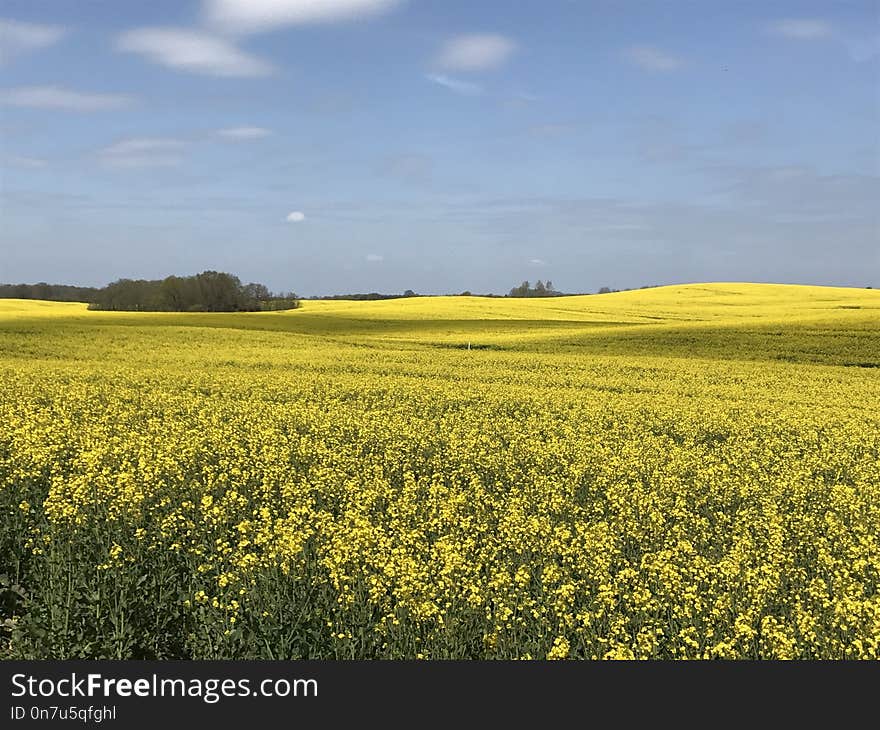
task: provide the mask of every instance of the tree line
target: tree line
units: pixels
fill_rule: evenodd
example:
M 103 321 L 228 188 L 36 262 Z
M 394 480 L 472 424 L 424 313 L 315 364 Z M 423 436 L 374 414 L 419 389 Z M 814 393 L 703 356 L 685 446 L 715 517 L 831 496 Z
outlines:
M 550 280 L 544 281 L 538 280 L 533 288 L 529 281 L 523 281 L 522 284 L 511 289 L 508 296 L 513 297 L 542 297 L 563 296 L 562 292 L 555 291 Z
M 300 298 L 293 292 L 272 293 L 265 285 L 257 283 L 242 284 L 239 278 L 226 272 L 206 271 L 190 276 L 169 276 L 162 280 L 120 279 L 100 288 L 39 284 L 0 285 L 0 298 L 42 299 L 52 301 L 70 301 L 87 302 L 91 310 L 116 311 L 220 312 L 239 312 L 295 309 L 300 306 Z
M 225 272 L 206 271 L 192 276 L 169 276 L 162 280 L 120 279 L 102 288 L 51 284 L 44 282 L 33 284 L 0 284 L 0 298 L 34 299 L 70 302 L 87 302 L 90 309 L 132 311 L 261 311 L 291 309 L 301 306 L 300 298 L 293 292 L 272 293 L 265 285 L 256 283 L 242 284 L 238 277 Z M 470 290 L 461 292 L 460 296 L 507 297 L 556 297 L 569 295 L 555 289 L 551 280 L 539 280 L 533 285 L 528 281 L 524 281 L 504 295 L 490 294 L 472 294 Z M 316 300 L 382 300 L 423 296 L 407 288 L 402 294 L 354 293 L 309 297 Z M 621 291 L 604 286 L 597 290 L 599 294 Z
M 265 285 L 257 283 L 242 284 L 239 278 L 226 272 L 206 271 L 192 276 L 169 276 L 162 280 L 142 280 L 120 279 L 99 290 L 88 309 L 118 311 L 226 312 L 261 311 L 292 309 L 300 306 L 300 300 L 294 292 L 272 293 Z
M 81 287 L 40 282 L 35 284 L 0 284 L 0 299 L 29 299 L 68 302 L 91 302 L 99 290 L 95 287 Z
M 408 288 L 403 294 L 385 294 L 377 292 L 363 293 L 353 293 L 333 295 L 317 296 L 308 297 L 313 300 L 341 300 L 364 301 L 373 301 L 395 299 L 416 297 L 421 296 Z

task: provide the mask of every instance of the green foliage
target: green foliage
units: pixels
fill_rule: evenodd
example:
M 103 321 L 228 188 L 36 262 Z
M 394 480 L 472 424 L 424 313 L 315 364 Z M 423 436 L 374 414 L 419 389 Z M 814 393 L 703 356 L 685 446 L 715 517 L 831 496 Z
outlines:
M 17 299 L 68 302 L 87 302 L 91 310 L 118 311 L 217 312 L 269 311 L 294 309 L 300 306 L 299 296 L 292 292 L 271 293 L 265 285 L 257 283 L 242 284 L 239 278 L 225 272 L 205 271 L 193 276 L 169 276 L 162 280 L 120 279 L 100 288 L 47 284 L 43 282 L 35 284 L 0 284 L 0 299 Z
M 121 279 L 110 284 L 97 292 L 90 304 L 90 309 L 112 311 L 224 312 L 261 311 L 292 309 L 299 306 L 299 298 L 293 293 L 272 294 L 265 285 L 256 283 L 242 284 L 238 277 L 225 272 L 205 271 L 197 275 L 184 277 L 170 276 L 162 280 L 141 280 Z
M 315 300 L 338 301 L 346 300 L 355 301 L 373 301 L 399 299 L 404 298 L 416 297 L 420 296 L 413 291 L 408 289 L 402 294 L 385 294 L 377 292 L 363 293 L 352 293 L 333 295 L 311 297 Z
M 508 296 L 513 297 L 540 297 L 559 296 L 563 294 L 554 290 L 552 282 L 549 280 L 545 283 L 539 279 L 533 288 L 529 281 L 525 281 L 520 285 L 511 289 Z
M 92 302 L 99 290 L 93 287 L 81 287 L 40 282 L 35 284 L 0 284 L 0 299 L 26 299 L 67 302 Z

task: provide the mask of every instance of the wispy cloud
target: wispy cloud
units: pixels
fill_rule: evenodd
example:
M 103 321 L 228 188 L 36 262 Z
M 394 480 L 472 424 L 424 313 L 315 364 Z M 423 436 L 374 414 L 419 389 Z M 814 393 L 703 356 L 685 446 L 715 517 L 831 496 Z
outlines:
M 683 59 L 651 46 L 633 46 L 624 50 L 624 55 L 630 63 L 647 70 L 657 72 L 669 72 L 677 70 L 683 67 L 684 63 Z
M 465 81 L 440 74 L 428 74 L 424 77 L 430 81 L 446 88 L 459 94 L 468 95 L 477 95 L 481 94 L 483 90 L 481 86 L 471 82 Z
M 217 135 L 224 139 L 232 141 L 239 141 L 261 139 L 269 136 L 272 134 L 271 130 L 265 128 L 253 126 L 243 126 L 223 129 L 217 131 Z
M 48 166 L 48 161 L 43 159 L 23 156 L 13 156 L 6 159 L 6 163 L 11 166 L 27 169 L 42 169 Z
M 535 95 L 527 93 L 517 93 L 505 99 L 502 103 L 505 107 L 512 109 L 518 109 L 525 108 L 539 101 L 539 97 Z
M 880 33 L 872 37 L 861 39 L 850 39 L 846 41 L 848 53 L 850 57 L 854 62 L 861 63 L 869 61 L 880 54 Z
M 84 112 L 90 112 L 121 109 L 131 105 L 134 100 L 130 95 L 80 92 L 55 86 L 28 86 L 0 90 L 0 104 L 17 107 Z
M 826 20 L 817 18 L 789 18 L 766 23 L 764 30 L 771 34 L 796 41 L 835 41 L 843 46 L 851 61 L 858 63 L 868 62 L 880 54 L 880 33 L 876 33 L 876 27 L 866 26 L 867 33 L 856 31 L 842 31 Z
M 530 135 L 538 137 L 556 137 L 571 133 L 575 130 L 574 125 L 568 124 L 554 124 L 550 123 L 546 124 L 533 125 L 528 131 Z
M 418 185 L 422 186 L 430 184 L 433 170 L 433 161 L 431 157 L 423 154 L 410 153 L 389 156 L 382 161 L 379 170 L 380 174 L 390 177 L 410 185 Z
M 270 75 L 274 70 L 270 63 L 244 52 L 229 40 L 201 32 L 175 28 L 152 27 L 132 30 L 119 35 L 116 45 L 118 50 L 140 54 L 155 63 L 172 68 L 200 74 L 228 77 L 253 77 Z
M 436 58 L 434 64 L 439 69 L 451 71 L 478 71 L 496 68 L 504 64 L 516 49 L 515 42 L 504 36 L 496 34 L 467 34 L 454 37 L 446 41 Z
M 355 20 L 384 13 L 401 4 L 402 0 L 204 0 L 202 16 L 208 25 L 230 34 L 245 34 L 262 32 L 285 26 L 326 23 Z
M 300 211 L 291 211 L 286 217 L 286 221 L 289 222 L 296 223 L 304 221 L 306 217 L 304 213 Z
M 107 167 L 128 169 L 136 168 L 169 167 L 179 165 L 186 144 L 182 140 L 171 138 L 127 138 L 116 142 L 102 149 L 99 153 L 99 160 Z
M 542 259 L 538 258 L 533 258 L 528 261 L 529 265 L 536 266 L 545 266 L 547 262 Z
M 770 22 L 766 27 L 769 33 L 799 40 L 814 40 L 826 38 L 834 34 L 833 26 L 825 20 L 812 18 L 790 18 Z
M 16 56 L 35 50 L 48 47 L 58 42 L 67 34 L 67 30 L 59 26 L 45 25 L 22 22 L 8 19 L 0 19 L 0 65 L 7 63 Z
M 384 256 L 375 253 L 371 253 L 366 255 L 365 260 L 371 263 L 378 263 L 384 261 Z

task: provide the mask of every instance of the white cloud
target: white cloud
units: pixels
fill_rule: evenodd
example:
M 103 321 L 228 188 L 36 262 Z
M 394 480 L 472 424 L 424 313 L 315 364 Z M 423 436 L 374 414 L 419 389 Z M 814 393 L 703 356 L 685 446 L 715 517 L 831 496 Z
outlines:
M 653 71 L 666 72 L 677 70 L 684 65 L 684 61 L 681 59 L 656 48 L 648 46 L 634 46 L 624 50 L 624 54 L 629 61 L 635 65 L 647 70 Z
M 153 27 L 137 29 L 123 33 L 117 40 L 116 46 L 118 50 L 140 54 L 157 64 L 194 73 L 226 77 L 252 77 L 270 75 L 274 70 L 271 64 L 241 50 L 228 40 L 200 32 L 182 29 Z
M 48 161 L 43 159 L 19 156 L 14 156 L 7 159 L 7 164 L 17 167 L 28 169 L 42 169 L 48 166 Z
M 286 216 L 286 221 L 295 223 L 304 221 L 306 217 L 304 213 L 300 211 L 293 211 Z
M 634 223 L 620 223 L 618 224 L 611 223 L 600 225 L 595 227 L 596 230 L 611 231 L 646 231 L 651 230 L 650 226 Z
M 384 261 L 384 256 L 375 253 L 371 253 L 365 256 L 366 261 L 373 263 L 376 263 Z
M 237 127 L 218 130 L 217 135 L 225 139 L 237 141 L 240 140 L 249 140 L 265 138 L 273 133 L 269 130 L 264 128 L 252 126 Z
M 527 107 L 535 102 L 539 101 L 539 97 L 535 95 L 527 93 L 517 93 L 502 102 L 505 107 L 513 109 L 518 109 Z
M 433 161 L 431 157 L 421 154 L 401 154 L 388 157 L 382 163 L 380 167 L 381 174 L 390 176 L 408 184 L 419 185 L 429 184 L 432 177 Z
M 530 259 L 528 263 L 531 265 L 538 266 L 543 266 L 547 264 L 544 260 L 537 258 L 532 258 L 534 259 Z
M 112 110 L 128 107 L 134 99 L 128 95 L 116 94 L 84 93 L 54 86 L 30 86 L 0 90 L 0 104 L 19 107 L 85 112 Z
M 203 0 L 203 18 L 211 26 L 231 34 L 257 33 L 284 26 L 323 23 L 351 20 L 381 14 L 400 4 L 402 0 Z
M 816 18 L 806 18 L 794 19 L 790 18 L 776 21 L 766 24 L 764 28 L 766 32 L 793 40 L 800 41 L 812 41 L 835 40 L 841 44 L 852 61 L 856 63 L 862 63 L 870 61 L 880 54 L 880 33 L 876 33 L 876 27 L 866 26 L 867 34 L 858 31 L 848 33 L 839 31 L 828 21 Z
M 862 39 L 854 39 L 847 41 L 847 45 L 850 58 L 855 62 L 860 63 L 869 61 L 876 56 L 880 54 L 880 33 L 872 38 Z
M 842 44 L 851 60 L 857 63 L 862 63 L 872 60 L 875 56 L 880 55 L 880 33 L 876 33 L 876 27 L 866 26 L 867 34 L 858 32 L 849 34 L 839 31 L 828 21 L 816 18 L 804 18 L 796 19 L 790 18 L 776 21 L 766 24 L 764 28 L 766 32 L 793 40 L 800 41 L 819 41 L 833 39 Z
M 447 41 L 442 48 L 435 61 L 435 65 L 442 69 L 453 71 L 476 71 L 496 68 L 504 64 L 516 48 L 516 44 L 510 39 L 498 34 L 469 34 L 454 37 Z
M 130 138 L 121 140 L 102 149 L 99 154 L 100 161 L 108 167 L 129 169 L 134 168 L 167 167 L 178 165 L 181 161 L 181 156 L 185 146 L 183 141 L 171 138 Z
M 440 74 L 428 74 L 425 78 L 430 81 L 460 94 L 467 95 L 476 95 L 481 94 L 483 89 L 480 85 Z
M 0 19 L 0 65 L 7 63 L 14 57 L 21 54 L 53 45 L 66 35 L 66 29 L 58 26 L 41 25 L 5 19 Z
M 833 27 L 826 21 L 819 19 L 783 19 L 768 24 L 767 28 L 771 33 L 793 39 L 802 40 L 814 40 L 828 37 L 833 34 Z
M 531 135 L 539 137 L 554 137 L 567 134 L 573 131 L 576 128 L 570 124 L 554 124 L 544 124 L 534 125 L 528 130 Z

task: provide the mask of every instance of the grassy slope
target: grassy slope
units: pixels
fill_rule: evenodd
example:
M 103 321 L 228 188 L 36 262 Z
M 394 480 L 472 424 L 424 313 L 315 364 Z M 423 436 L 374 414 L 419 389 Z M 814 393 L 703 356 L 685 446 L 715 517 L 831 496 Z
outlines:
M 222 328 L 279 332 L 332 339 L 343 343 L 405 349 L 474 347 L 505 350 L 692 357 L 825 363 L 834 365 L 873 366 L 880 364 L 880 290 L 764 284 L 713 283 L 671 286 L 599 295 L 544 299 L 494 299 L 474 297 L 435 297 L 363 302 L 337 301 L 305 301 L 301 309 L 288 312 L 241 314 L 114 313 L 88 311 L 83 304 L 0 299 L 0 332 L 45 335 L 48 346 L 52 332 L 87 336 L 92 327 L 111 330 L 125 338 L 123 326 L 173 328 Z M 14 350 L 14 337 L 3 349 Z

